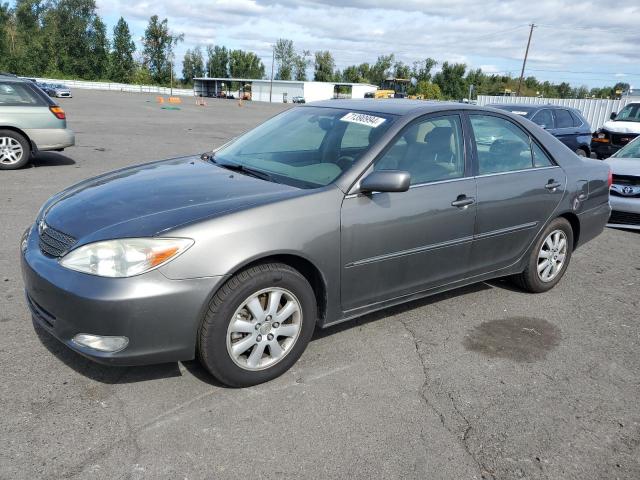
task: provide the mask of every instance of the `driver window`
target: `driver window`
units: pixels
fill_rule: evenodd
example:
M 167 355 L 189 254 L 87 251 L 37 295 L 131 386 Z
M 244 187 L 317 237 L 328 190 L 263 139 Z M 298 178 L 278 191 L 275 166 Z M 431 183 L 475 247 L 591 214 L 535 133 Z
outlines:
M 464 147 L 460 117 L 456 115 L 451 115 L 420 121 L 408 126 L 397 141 L 375 164 L 374 170 L 401 170 L 410 172 L 412 185 L 464 177 Z

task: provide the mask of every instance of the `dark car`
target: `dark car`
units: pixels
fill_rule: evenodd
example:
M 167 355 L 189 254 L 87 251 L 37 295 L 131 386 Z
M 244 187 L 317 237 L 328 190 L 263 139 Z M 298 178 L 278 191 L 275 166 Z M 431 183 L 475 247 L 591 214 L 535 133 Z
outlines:
M 609 169 L 605 163 L 576 156 L 553 136 L 523 118 L 499 110 L 468 105 L 405 100 L 331 100 L 289 109 L 212 153 L 150 163 L 108 173 L 73 186 L 48 199 L 21 240 L 21 258 L 26 297 L 35 321 L 67 346 L 98 362 L 126 365 L 188 360 L 197 356 L 209 372 L 227 385 L 246 386 L 270 380 L 288 370 L 303 352 L 316 327 L 326 327 L 396 304 L 497 277 L 510 277 L 527 292 L 546 292 L 559 282 L 568 267 L 573 250 L 601 233 L 609 216 Z
M 592 132 L 591 127 L 588 122 L 577 109 L 562 106 L 550 105 L 508 104 L 496 104 L 490 106 L 522 116 L 532 121 L 548 131 L 580 156 L 584 156 L 589 157 L 591 153 L 591 142 Z
M 592 148 L 598 159 L 604 159 L 611 156 L 635 139 L 640 133 L 640 102 L 632 102 L 628 104 L 618 113 L 612 112 L 610 116 L 610 120 L 604 123 L 602 127 L 593 133 L 592 144 Z

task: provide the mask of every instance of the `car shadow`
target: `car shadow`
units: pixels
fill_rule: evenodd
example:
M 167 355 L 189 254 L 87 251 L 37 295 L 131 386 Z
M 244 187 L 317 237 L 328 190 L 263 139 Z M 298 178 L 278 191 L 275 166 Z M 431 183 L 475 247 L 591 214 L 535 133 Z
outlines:
M 142 382 L 182 376 L 178 362 L 145 366 L 125 367 L 99 364 L 88 359 L 64 345 L 37 323 L 33 322 L 34 330 L 43 346 L 60 361 L 78 373 L 93 380 L 107 384 L 124 384 Z M 494 288 L 505 288 L 511 290 L 520 291 L 505 280 L 495 280 L 495 281 L 479 283 L 394 306 L 323 329 L 316 329 L 311 341 L 319 340 L 355 327 L 367 324 L 378 320 L 459 296 L 490 290 Z M 229 388 L 218 381 L 208 373 L 198 360 L 180 362 L 189 373 L 199 380 L 212 386 L 223 388 Z
M 57 152 L 38 152 L 31 160 L 31 165 L 36 168 L 41 167 L 63 166 L 74 165 L 76 164 L 75 160 L 74 160 L 67 156 Z
M 311 341 L 318 340 L 336 334 L 354 327 L 364 325 L 387 317 L 396 315 L 452 298 L 468 294 L 490 290 L 495 287 L 504 288 L 509 283 L 505 281 L 505 285 L 485 282 L 474 284 L 434 295 L 419 299 L 395 306 L 386 308 L 333 326 L 322 329 L 317 328 Z

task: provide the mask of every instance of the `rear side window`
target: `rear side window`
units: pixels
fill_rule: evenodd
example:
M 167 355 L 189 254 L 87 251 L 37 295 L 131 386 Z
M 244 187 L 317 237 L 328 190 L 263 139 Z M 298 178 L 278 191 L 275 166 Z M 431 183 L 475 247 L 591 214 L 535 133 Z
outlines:
M 554 128 L 554 124 L 553 117 L 550 110 L 544 109 L 536 113 L 532 120 L 537 124 L 543 127 L 548 128 Z
M 583 121 L 578 114 L 572 111 L 570 111 L 573 121 L 573 126 L 576 127 L 582 126 L 583 122 Z
M 569 128 L 574 126 L 574 121 L 569 111 L 562 109 L 555 110 L 556 118 L 556 128 Z
M 537 167 L 546 167 L 555 165 L 550 158 L 525 131 L 509 120 L 494 116 L 473 114 L 469 116 L 472 126 L 476 145 L 478 162 L 478 174 L 482 175 L 531 169 Z
M 0 106 L 42 106 L 43 103 L 36 93 L 31 90 L 27 85 L 16 82 L 0 82 Z

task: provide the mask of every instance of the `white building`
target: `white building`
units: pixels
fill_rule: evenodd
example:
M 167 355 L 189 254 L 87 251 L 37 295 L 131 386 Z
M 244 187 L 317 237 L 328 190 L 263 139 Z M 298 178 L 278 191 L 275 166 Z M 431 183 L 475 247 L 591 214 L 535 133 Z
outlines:
M 293 97 L 302 97 L 307 102 L 338 98 L 364 98 L 365 93 L 377 91 L 377 87 L 373 85 L 358 83 L 332 82 L 270 80 L 256 79 L 227 78 L 194 78 L 194 92 L 195 96 L 216 97 L 220 93 L 226 93 L 238 98 L 246 92 L 251 94 L 251 99 L 255 101 L 292 102 Z

